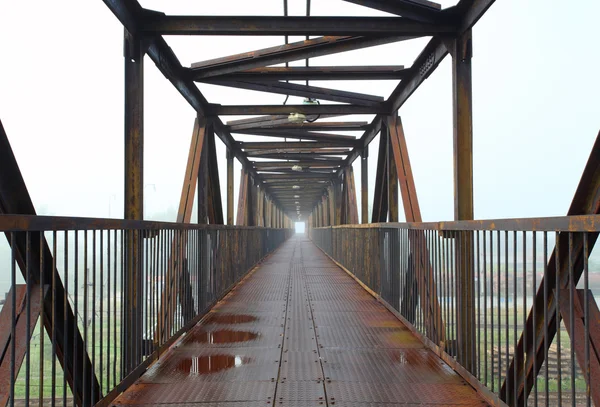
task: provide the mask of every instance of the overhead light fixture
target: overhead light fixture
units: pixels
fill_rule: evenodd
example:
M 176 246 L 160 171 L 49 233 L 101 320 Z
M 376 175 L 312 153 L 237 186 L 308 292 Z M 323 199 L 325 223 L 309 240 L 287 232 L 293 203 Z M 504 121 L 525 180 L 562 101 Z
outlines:
M 299 205 L 299 202 L 297 201 L 294 203 L 297 205 Z
M 302 123 L 306 121 L 313 122 L 320 117 L 317 115 L 315 119 L 311 120 L 307 120 L 307 118 L 305 114 L 297 112 L 291 112 L 288 117 L 288 121 L 292 123 Z M 320 104 L 318 100 L 311 98 L 307 98 L 303 100 L 303 105 L 318 105 Z
M 293 165 L 292 168 L 293 171 L 297 171 L 299 172 L 303 170 L 302 166 L 298 165 Z
M 295 196 L 293 197 L 297 199 L 301 197 L 298 195 L 294 195 Z
M 306 115 L 305 115 L 301 113 L 297 113 L 293 112 L 295 113 L 290 113 L 288 117 L 288 121 L 292 123 L 303 123 L 306 119 Z
M 301 188 L 299 187 L 301 186 L 296 185 L 292 185 L 294 186 L 292 188 L 296 190 Z

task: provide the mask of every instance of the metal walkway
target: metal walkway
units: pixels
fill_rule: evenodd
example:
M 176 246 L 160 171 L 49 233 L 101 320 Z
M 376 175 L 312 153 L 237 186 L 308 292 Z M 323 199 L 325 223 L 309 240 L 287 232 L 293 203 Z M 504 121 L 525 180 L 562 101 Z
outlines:
M 323 406 L 468 405 L 485 405 L 483 399 L 448 366 L 428 349 L 391 313 L 321 252 L 314 244 L 304 237 L 294 237 L 289 240 L 214 307 L 207 317 L 186 335 L 127 391 L 114 401 L 114 405 L 155 405 L 168 404 L 185 405 L 199 403 L 203 406 Z

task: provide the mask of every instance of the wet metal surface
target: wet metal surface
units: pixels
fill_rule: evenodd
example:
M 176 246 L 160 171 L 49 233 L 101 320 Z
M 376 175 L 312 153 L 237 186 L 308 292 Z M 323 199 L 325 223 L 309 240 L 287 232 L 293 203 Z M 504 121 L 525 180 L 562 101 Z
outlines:
M 413 334 L 385 308 L 333 263 L 306 238 L 298 237 L 291 239 L 219 303 L 203 321 L 186 334 L 178 344 L 155 364 L 127 391 L 115 400 L 115 405 L 140 405 L 259 406 L 364 406 L 431 405 L 486 405 L 475 391 L 457 374 L 432 352 L 426 349 Z

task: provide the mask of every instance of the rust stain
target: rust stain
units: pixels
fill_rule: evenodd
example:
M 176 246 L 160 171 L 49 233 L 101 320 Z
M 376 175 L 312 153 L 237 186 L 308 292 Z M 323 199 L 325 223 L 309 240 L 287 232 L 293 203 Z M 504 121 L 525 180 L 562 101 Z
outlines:
M 251 315 L 241 314 L 227 314 L 213 313 L 207 318 L 206 323 L 209 324 L 213 323 L 218 324 L 236 324 L 249 323 L 257 321 L 259 319 L 256 317 Z
M 230 369 L 250 363 L 250 358 L 233 355 L 217 354 L 219 355 L 192 357 L 181 360 L 176 367 L 176 371 L 188 375 L 202 375 L 214 373 L 228 369 Z
M 217 344 L 229 343 L 244 342 L 255 340 L 260 337 L 259 333 L 244 331 L 239 331 L 223 329 L 218 329 L 220 330 L 192 332 L 187 336 L 186 342 Z

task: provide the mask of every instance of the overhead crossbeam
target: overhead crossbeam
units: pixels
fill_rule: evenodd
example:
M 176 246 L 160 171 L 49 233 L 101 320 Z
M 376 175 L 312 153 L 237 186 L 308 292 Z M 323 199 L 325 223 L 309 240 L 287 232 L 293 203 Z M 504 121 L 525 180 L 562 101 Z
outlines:
M 143 20 L 142 31 L 147 34 L 154 35 L 197 35 L 226 36 L 230 35 L 275 36 L 279 35 L 298 36 L 377 36 L 393 34 L 402 35 L 428 36 L 452 33 L 457 29 L 449 24 L 434 24 L 412 20 L 408 18 L 388 17 L 357 17 L 349 16 L 339 17 L 269 16 L 207 16 L 167 15 L 160 13 L 152 13 Z
M 208 109 L 208 114 L 217 116 L 224 115 L 277 115 L 295 113 L 299 113 L 307 115 L 316 115 L 339 114 L 345 115 L 354 114 L 384 114 L 388 113 L 387 106 L 382 103 L 375 103 L 367 106 L 339 104 L 303 105 L 211 105 Z
M 440 4 L 424 0 L 395 0 L 391 1 L 387 0 L 345 0 L 345 1 L 371 8 L 406 17 L 416 21 L 429 22 L 441 22 L 447 19 L 447 14 L 442 13 Z
M 263 92 L 311 98 L 365 106 L 376 106 L 383 102 L 383 97 L 353 92 L 344 91 L 333 89 L 290 83 L 276 81 L 270 82 L 265 81 L 261 82 L 237 81 L 227 80 L 213 80 L 207 82 L 212 84 L 229 87 Z
M 227 130 L 231 132 L 243 134 L 258 134 L 264 130 L 273 130 L 277 131 L 284 130 L 321 131 L 365 131 L 368 127 L 369 123 L 364 121 L 357 122 L 357 121 L 347 122 L 335 122 L 293 123 L 290 122 L 271 126 L 267 125 L 250 130 L 246 130 L 245 128 L 239 129 L 238 126 L 227 126 Z
M 222 75 L 215 78 L 194 78 L 194 80 L 201 82 L 212 83 L 218 81 L 242 81 L 263 82 L 287 80 L 309 80 L 313 81 L 324 80 L 399 80 L 403 79 L 410 74 L 410 68 L 406 68 L 400 64 L 395 66 L 342 66 L 332 67 L 324 66 L 302 67 L 265 67 L 255 68 L 231 74 Z
M 317 142 L 240 142 L 239 147 L 245 150 L 268 149 L 318 149 L 334 147 L 353 147 L 356 145 L 356 141 L 337 142 L 332 143 L 328 142 L 319 141 Z
M 210 60 L 193 63 L 187 77 L 195 79 L 213 77 L 220 75 L 229 74 L 250 69 L 322 56 L 396 42 L 417 38 L 413 36 L 393 36 L 373 37 L 351 36 L 327 36 L 248 52 Z

